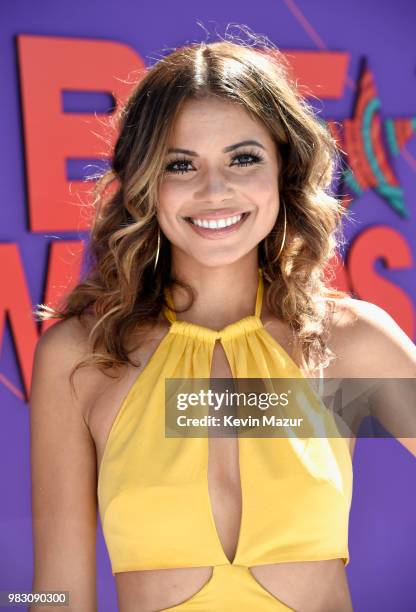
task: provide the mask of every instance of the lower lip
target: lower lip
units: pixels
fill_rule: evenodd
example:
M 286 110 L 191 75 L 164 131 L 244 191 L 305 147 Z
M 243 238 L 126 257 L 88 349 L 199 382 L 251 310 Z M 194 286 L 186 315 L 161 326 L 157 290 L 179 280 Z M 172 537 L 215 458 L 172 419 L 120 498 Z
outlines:
M 230 226 L 218 229 L 206 228 L 201 227 L 189 221 L 185 221 L 196 233 L 204 237 L 212 239 L 220 238 L 228 235 L 235 232 L 240 228 L 251 213 L 245 213 L 240 221 Z

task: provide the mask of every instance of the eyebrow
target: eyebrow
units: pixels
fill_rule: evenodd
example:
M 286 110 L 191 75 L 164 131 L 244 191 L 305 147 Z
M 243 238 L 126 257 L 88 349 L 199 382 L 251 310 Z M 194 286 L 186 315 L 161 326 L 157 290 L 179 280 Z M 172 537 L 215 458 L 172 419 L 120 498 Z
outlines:
M 228 146 L 223 149 L 223 154 L 234 150 L 242 146 L 252 145 L 257 146 L 265 150 L 265 147 L 255 140 L 245 140 L 238 143 Z M 186 149 L 178 148 L 170 148 L 167 153 L 182 153 L 191 156 L 198 157 L 198 154 L 194 151 Z

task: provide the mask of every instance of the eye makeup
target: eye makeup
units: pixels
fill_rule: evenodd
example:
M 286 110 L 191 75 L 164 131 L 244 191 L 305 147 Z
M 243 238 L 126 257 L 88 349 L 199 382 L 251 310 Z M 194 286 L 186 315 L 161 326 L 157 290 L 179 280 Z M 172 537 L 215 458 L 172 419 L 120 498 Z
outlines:
M 237 167 L 245 167 L 254 165 L 260 163 L 264 160 L 264 157 L 255 151 L 251 150 L 245 150 L 247 151 L 242 151 L 237 154 L 233 155 L 231 159 L 232 165 L 237 165 Z M 184 166 L 187 164 L 192 164 L 192 160 L 183 155 L 175 158 L 170 161 L 167 165 L 165 169 L 165 173 L 180 174 L 185 174 L 193 170 L 186 169 L 182 167 L 181 169 L 177 168 L 175 170 L 175 166 L 181 164 Z M 251 158 L 251 161 L 245 161 L 238 164 L 233 163 L 240 158 Z

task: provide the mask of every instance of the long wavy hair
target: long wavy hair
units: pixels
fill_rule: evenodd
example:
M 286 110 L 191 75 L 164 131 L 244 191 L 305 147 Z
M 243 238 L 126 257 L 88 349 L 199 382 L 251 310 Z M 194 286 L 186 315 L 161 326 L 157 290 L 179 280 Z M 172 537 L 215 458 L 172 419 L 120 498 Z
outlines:
M 113 152 L 110 169 L 99 178 L 94 189 L 93 218 L 87 250 L 88 269 L 84 278 L 55 309 L 40 303 L 33 312 L 40 319 L 92 316 L 94 324 L 88 328 L 90 354 L 73 369 L 86 365 L 95 365 L 105 372 L 132 362 L 127 349 L 127 340 L 136 331 L 158 322 L 165 302 L 164 289 L 177 283 L 189 292 L 192 305 L 194 298 L 193 288 L 172 276 L 170 243 L 162 232 L 158 265 L 153 272 L 157 246 L 158 227 L 156 213 L 159 186 L 164 173 L 168 141 L 176 119 L 186 101 L 214 96 L 238 104 L 268 129 L 280 152 L 281 164 L 277 189 L 285 203 L 287 216 L 286 237 L 281 255 L 276 257 L 282 243 L 284 224 L 280 213 L 270 234 L 258 245 L 258 260 L 268 284 L 267 305 L 274 315 L 290 326 L 304 368 L 311 372 L 321 365 L 325 367 L 334 356 L 327 345 L 330 316 L 337 299 L 348 295 L 329 286 L 329 262 L 337 259 L 337 247 L 342 239 L 341 222 L 346 209 L 330 188 L 340 154 L 328 128 L 301 94 L 291 77 L 287 60 L 267 38 L 251 35 L 251 43 L 223 39 L 213 42 L 192 43 L 172 51 L 145 71 L 118 115 L 118 135 Z

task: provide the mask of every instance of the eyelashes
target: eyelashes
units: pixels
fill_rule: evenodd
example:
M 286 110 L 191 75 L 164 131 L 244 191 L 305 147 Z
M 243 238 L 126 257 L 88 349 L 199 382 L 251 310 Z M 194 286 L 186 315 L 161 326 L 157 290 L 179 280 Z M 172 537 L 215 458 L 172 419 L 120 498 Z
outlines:
M 187 173 L 192 170 L 183 167 L 187 164 L 191 164 L 193 161 L 182 156 L 174 159 L 165 167 L 165 172 L 175 174 L 183 174 Z M 246 167 L 260 163 L 265 159 L 261 155 L 256 152 L 247 150 L 249 151 L 244 151 L 237 154 L 232 157 L 233 166 L 235 161 L 241 158 L 251 158 L 251 161 L 244 161 L 236 165 L 239 167 Z M 182 165 L 182 168 L 174 168 L 178 165 Z

